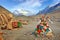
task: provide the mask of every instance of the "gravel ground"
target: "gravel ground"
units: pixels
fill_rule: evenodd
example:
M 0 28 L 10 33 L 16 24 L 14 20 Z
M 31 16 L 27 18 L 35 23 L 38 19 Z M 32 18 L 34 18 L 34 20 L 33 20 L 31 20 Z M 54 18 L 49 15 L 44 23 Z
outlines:
M 34 35 L 31 35 L 35 28 L 37 24 L 37 22 L 35 21 L 31 21 L 31 23 L 27 25 L 24 25 L 23 28 L 21 28 L 10 30 L 4 30 L 2 31 L 6 33 L 7 34 L 3 34 L 3 36 L 4 40 L 35 40 L 36 39 Z M 60 27 L 55 25 L 55 22 L 52 24 L 49 23 L 50 27 L 53 31 L 54 35 L 54 38 L 48 39 L 46 38 L 48 37 L 40 38 L 42 37 L 38 37 L 38 40 L 60 40 Z M 32 24 L 32 22 L 33 22 L 33 23 Z M 58 22 L 58 24 L 59 24 L 59 23 Z

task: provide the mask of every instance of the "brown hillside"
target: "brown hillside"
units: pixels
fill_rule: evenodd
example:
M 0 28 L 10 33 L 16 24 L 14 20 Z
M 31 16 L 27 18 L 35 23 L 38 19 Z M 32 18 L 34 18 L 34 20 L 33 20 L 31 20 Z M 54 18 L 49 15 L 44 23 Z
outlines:
M 10 22 L 12 17 L 13 19 L 13 17 L 12 13 L 8 11 L 8 10 L 1 6 L 0 7 L 0 24 L 4 24 L 3 25 L 9 22 L 9 20 Z

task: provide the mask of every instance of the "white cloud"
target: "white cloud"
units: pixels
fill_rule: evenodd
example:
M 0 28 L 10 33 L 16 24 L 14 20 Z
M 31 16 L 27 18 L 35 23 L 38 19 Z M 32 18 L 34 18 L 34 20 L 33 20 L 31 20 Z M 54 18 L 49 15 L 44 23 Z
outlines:
M 15 6 L 14 7 L 14 8 L 18 8 L 29 7 L 33 7 L 38 6 L 36 7 L 41 6 L 41 2 L 40 4 L 39 0 L 26 0 L 26 2 L 23 2 L 21 5 L 21 3 Z
M 13 0 L 16 1 L 24 1 L 22 0 Z
M 53 0 L 53 3 L 48 7 L 51 7 L 59 3 L 60 3 L 60 0 Z
M 41 6 L 42 4 L 38 2 L 36 2 L 31 5 L 32 7 Z

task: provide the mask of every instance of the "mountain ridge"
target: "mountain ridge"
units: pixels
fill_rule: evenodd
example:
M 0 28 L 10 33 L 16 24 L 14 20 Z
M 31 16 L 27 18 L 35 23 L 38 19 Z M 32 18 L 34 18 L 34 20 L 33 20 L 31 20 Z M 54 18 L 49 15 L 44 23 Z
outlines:
M 49 8 L 49 6 L 44 9 L 43 11 L 39 11 L 36 15 L 42 14 L 46 14 L 54 11 L 60 9 L 60 3 L 59 3 L 54 6 Z M 59 7 L 59 8 L 58 9 L 58 7 Z

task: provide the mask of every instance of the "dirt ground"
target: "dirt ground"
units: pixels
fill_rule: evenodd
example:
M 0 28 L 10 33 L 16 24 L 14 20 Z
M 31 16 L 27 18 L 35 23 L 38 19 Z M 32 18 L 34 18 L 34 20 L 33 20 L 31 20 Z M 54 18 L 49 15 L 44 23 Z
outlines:
M 36 21 L 30 21 L 30 24 L 26 25 L 23 25 L 23 28 L 21 28 L 10 30 L 2 30 L 2 31 L 7 34 L 3 34 L 3 36 L 4 40 L 35 40 L 36 39 L 34 35 L 32 35 L 32 33 L 34 30 L 38 22 Z M 38 40 L 60 40 L 60 27 L 55 24 L 59 24 L 60 22 L 55 23 L 57 22 L 52 23 L 54 24 L 49 23 L 51 29 L 53 30 L 54 38 L 48 39 L 46 37 L 44 38 L 39 37 Z

